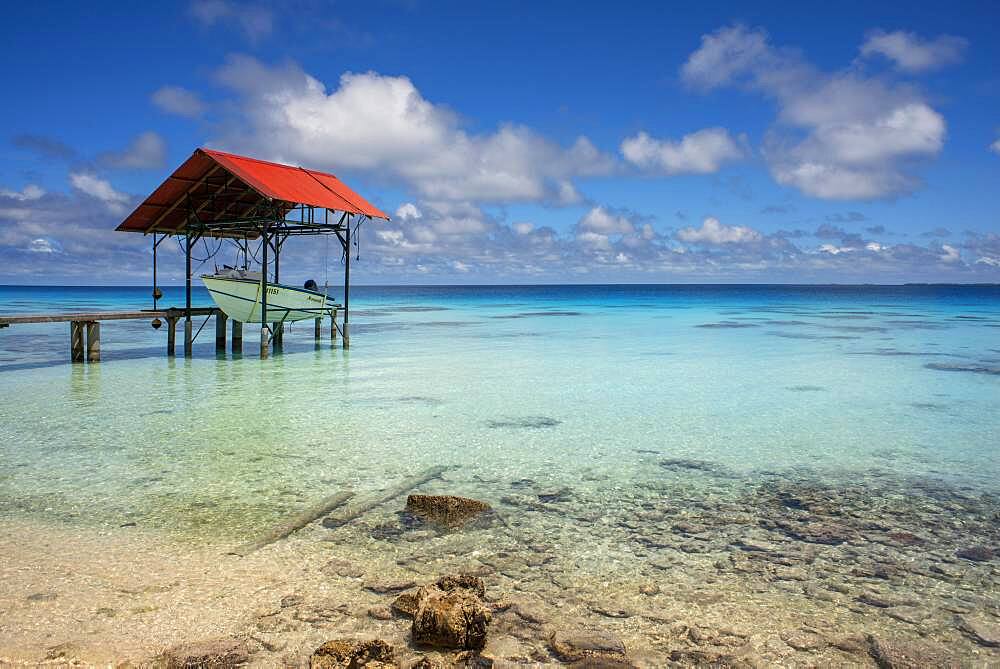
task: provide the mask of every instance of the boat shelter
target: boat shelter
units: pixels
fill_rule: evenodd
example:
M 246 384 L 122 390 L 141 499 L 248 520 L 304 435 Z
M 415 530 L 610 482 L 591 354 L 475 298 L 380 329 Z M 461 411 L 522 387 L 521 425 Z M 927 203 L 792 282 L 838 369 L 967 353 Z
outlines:
M 185 337 L 184 356 L 190 356 L 192 348 L 192 247 L 203 238 L 231 239 L 242 248 L 246 258 L 250 252 L 249 243 L 261 243 L 261 355 L 266 358 L 270 339 L 280 344 L 282 322 L 270 323 L 267 310 L 267 288 L 269 268 L 273 268 L 273 283 L 279 283 L 282 244 L 292 236 L 335 234 L 344 251 L 344 290 L 341 332 L 344 346 L 349 347 L 349 303 L 351 250 L 361 223 L 375 219 L 390 220 L 386 214 L 371 204 L 332 174 L 203 148 L 199 148 L 157 188 L 117 227 L 117 231 L 139 233 L 152 236 L 154 310 L 161 294 L 157 286 L 157 246 L 168 237 L 182 238 L 186 265 Z

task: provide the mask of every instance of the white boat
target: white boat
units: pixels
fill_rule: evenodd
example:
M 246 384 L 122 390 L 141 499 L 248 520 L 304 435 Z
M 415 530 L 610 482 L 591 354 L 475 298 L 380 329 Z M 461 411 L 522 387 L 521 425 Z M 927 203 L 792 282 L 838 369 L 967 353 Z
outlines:
M 212 275 L 202 275 L 202 280 L 218 307 L 232 320 L 247 323 L 261 323 L 261 272 L 251 271 L 226 267 Z M 286 285 L 267 283 L 267 322 L 297 321 L 325 316 L 340 306 L 327 297 L 323 292 Z

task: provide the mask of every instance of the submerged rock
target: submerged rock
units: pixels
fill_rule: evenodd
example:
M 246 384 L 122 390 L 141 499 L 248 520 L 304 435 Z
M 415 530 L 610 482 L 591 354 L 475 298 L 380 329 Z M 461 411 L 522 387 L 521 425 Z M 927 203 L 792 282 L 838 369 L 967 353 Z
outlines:
M 981 546 L 974 546 L 960 549 L 955 553 L 956 557 L 976 562 L 980 562 L 992 560 L 995 556 L 995 551 L 989 547 Z
M 184 644 L 167 649 L 162 656 L 163 662 L 167 669 L 227 669 L 241 666 L 249 661 L 249 652 L 244 642 L 230 638 L 222 638 Z
M 483 601 L 486 590 L 481 579 L 474 576 L 445 576 L 436 582 L 422 587 L 417 593 L 417 607 L 413 617 L 411 632 L 415 644 L 462 650 L 480 650 L 485 646 L 488 626 L 492 618 L 490 607 Z
M 825 522 L 792 523 L 779 521 L 775 525 L 788 536 L 799 541 L 828 545 L 838 545 L 846 542 L 856 537 L 855 532 L 849 527 L 835 523 Z
M 684 472 L 693 472 L 700 473 L 721 478 L 735 478 L 734 474 L 723 466 L 708 461 L 692 459 L 678 458 L 670 458 L 659 461 L 659 466 L 666 470 L 683 473 Z
M 310 658 L 310 669 L 359 669 L 363 667 L 367 669 L 395 669 L 394 650 L 388 643 L 380 639 L 366 640 L 342 639 L 326 642 L 315 651 Z
M 985 619 L 966 616 L 960 616 L 958 619 L 958 628 L 977 643 L 984 646 L 993 647 L 1000 647 L 1000 624 Z
M 486 422 L 487 426 L 494 429 L 537 429 L 554 427 L 560 425 L 562 421 L 551 417 L 541 416 L 512 417 L 490 420 Z
M 550 639 L 550 646 L 557 656 L 561 659 L 568 662 L 575 662 L 601 660 L 622 661 L 626 660 L 626 649 L 622 641 L 612 634 L 601 630 L 579 630 L 561 630 L 554 632 Z
M 392 611 L 400 615 L 411 618 L 415 615 L 418 605 L 418 590 L 411 590 L 400 594 L 390 605 Z
M 461 526 L 473 519 L 492 510 L 489 504 L 474 499 L 456 496 L 442 495 L 414 495 L 407 496 L 406 511 L 423 520 L 452 528 Z
M 959 663 L 953 659 L 947 648 L 929 642 L 904 640 L 900 639 L 886 640 L 869 636 L 870 655 L 881 669 L 921 669 L 958 667 Z
M 781 634 L 781 639 L 789 646 L 796 650 L 805 651 L 823 648 L 829 645 L 828 640 L 819 634 L 809 630 L 800 629 L 798 630 L 791 630 Z

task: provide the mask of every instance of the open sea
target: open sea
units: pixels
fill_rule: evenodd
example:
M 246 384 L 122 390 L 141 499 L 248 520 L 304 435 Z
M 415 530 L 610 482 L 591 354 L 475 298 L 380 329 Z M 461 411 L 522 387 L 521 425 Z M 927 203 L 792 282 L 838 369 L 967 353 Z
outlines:
M 504 533 L 518 528 L 555 557 L 523 571 L 480 560 L 498 573 L 529 580 L 550 569 L 539 596 L 553 600 L 576 588 L 586 602 L 611 596 L 597 584 L 627 578 L 667 578 L 654 564 L 673 558 L 673 587 L 704 593 L 721 577 L 728 592 L 744 592 L 736 579 L 775 581 L 726 557 L 755 554 L 747 545 L 813 549 L 812 561 L 779 563 L 774 569 L 802 568 L 807 575 L 773 594 L 833 607 L 801 593 L 838 577 L 850 591 L 826 590 L 843 601 L 844 629 L 867 616 L 896 635 L 919 636 L 914 625 L 882 615 L 887 609 L 969 597 L 965 615 L 996 611 L 997 575 L 989 560 L 964 560 L 955 553 L 970 547 L 997 548 L 1000 479 L 1000 286 L 673 286 L 359 287 L 351 291 L 351 350 L 330 342 L 328 324 L 316 343 L 311 320 L 287 328 L 282 353 L 260 361 L 255 327 L 245 326 L 243 354 L 215 355 L 213 321 L 204 326 L 191 359 L 165 357 L 166 334 L 144 321 L 104 322 L 101 364 L 69 364 L 69 324 L 0 328 L 0 523 L 37 523 L 71 532 L 149 531 L 177 546 L 236 545 L 327 494 L 350 487 L 359 497 L 371 496 L 414 473 L 442 464 L 450 469 L 430 490 L 484 499 L 505 516 Z M 0 313 L 150 308 L 149 288 L 21 287 L 0 287 Z M 389 509 L 343 531 L 343 542 L 374 561 L 396 566 L 420 537 Z M 972 653 L 985 652 L 952 622 L 956 611 L 931 604 L 921 624 L 944 643 L 962 639 Z M 855 574 L 889 557 L 894 563 L 923 565 L 896 580 Z M 870 607 L 857 598 L 872 589 L 919 602 Z M 615 626 L 631 618 L 588 603 L 579 610 Z M 787 656 L 761 646 L 762 658 L 797 664 L 795 643 Z M 422 550 L 455 558 L 446 535 Z M 183 304 L 182 288 L 167 288 L 161 306 Z M 975 570 L 974 588 L 964 588 L 954 570 Z M 499 537 L 496 527 L 480 531 L 480 549 Z M 881 540 L 901 531 L 919 537 L 914 542 Z M 206 291 L 197 289 L 195 305 L 212 305 Z M 558 577 L 576 571 L 581 581 L 572 587 Z M 644 652 L 655 658 L 662 648 L 649 641 Z M 954 577 L 935 580 L 934 563 Z M 750 606 L 746 620 L 762 615 Z

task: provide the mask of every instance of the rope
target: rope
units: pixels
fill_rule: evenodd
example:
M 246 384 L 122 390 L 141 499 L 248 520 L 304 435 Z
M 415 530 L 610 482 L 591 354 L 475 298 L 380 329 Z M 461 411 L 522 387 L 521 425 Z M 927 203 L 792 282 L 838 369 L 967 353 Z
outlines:
M 212 314 L 211 314 L 207 316 L 205 320 L 199 328 L 192 339 L 192 345 L 204 327 L 212 316 Z
M 203 237 L 201 240 L 205 247 L 206 253 L 210 253 L 204 258 L 198 259 L 192 255 L 192 261 L 199 262 L 199 267 L 217 254 L 221 248 L 223 241 L 220 237 L 219 242 L 214 251 L 209 252 L 208 250 L 207 243 Z M 179 237 L 175 237 L 176 242 L 178 243 L 179 249 L 182 254 L 186 254 L 186 250 Z

